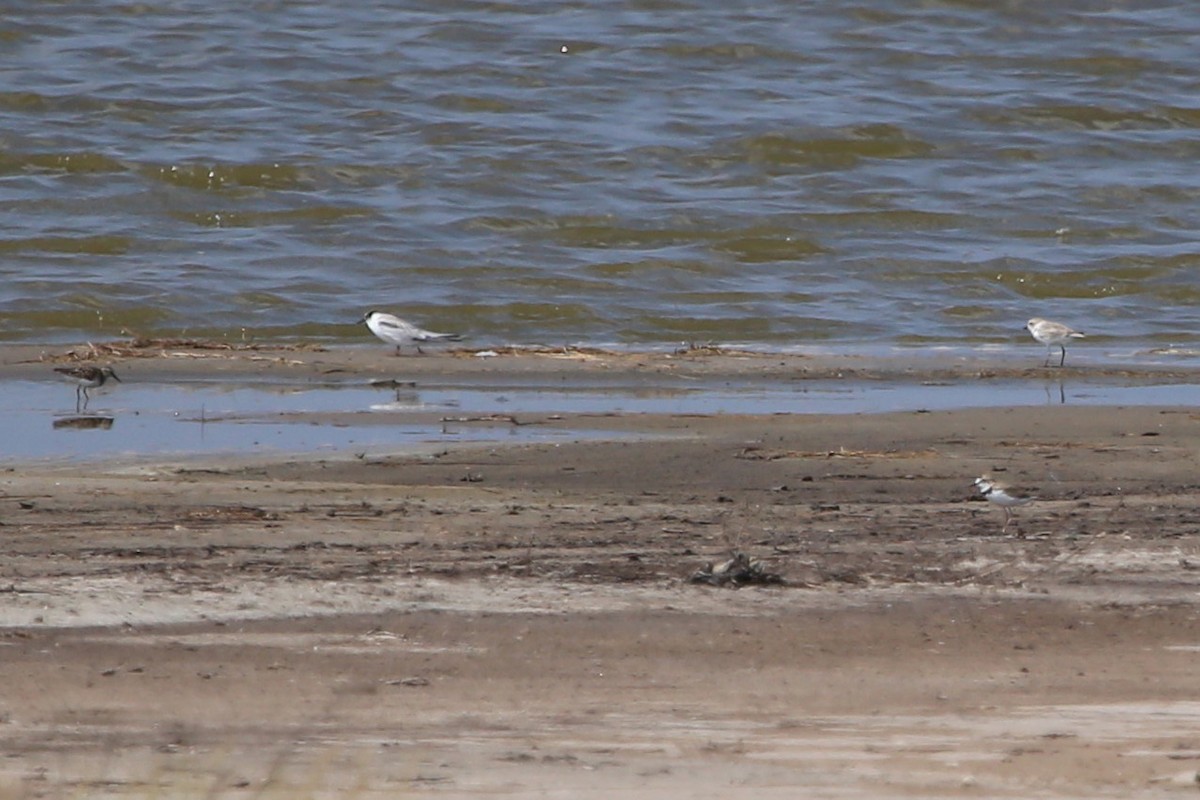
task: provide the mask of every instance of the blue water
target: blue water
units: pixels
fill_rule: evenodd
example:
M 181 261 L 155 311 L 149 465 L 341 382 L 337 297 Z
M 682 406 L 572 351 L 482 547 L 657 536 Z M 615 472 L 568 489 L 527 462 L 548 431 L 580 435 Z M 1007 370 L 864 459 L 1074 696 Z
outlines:
M 1193 403 L 1199 387 L 1181 384 L 1133 385 L 1048 379 L 1028 381 L 984 381 L 945 385 L 880 382 L 811 381 L 800 384 L 773 383 L 702 385 L 687 387 L 579 387 L 551 390 L 535 387 L 427 386 L 387 390 L 357 385 L 294 385 L 150 384 L 127 381 L 114 391 L 96 390 L 84 413 L 76 413 L 73 389 L 59 382 L 5 381 L 0 400 L 8 411 L 0 417 L 0 441 L 4 442 L 3 464 L 38 459 L 142 458 L 303 453 L 344 457 L 420 452 L 466 442 L 560 442 L 634 435 L 610 431 L 598 421 L 614 415 L 666 414 L 670 415 L 868 413 L 994 406 L 1097 405 L 1176 405 Z M 111 420 L 111 427 L 94 429 L 63 427 L 79 417 Z

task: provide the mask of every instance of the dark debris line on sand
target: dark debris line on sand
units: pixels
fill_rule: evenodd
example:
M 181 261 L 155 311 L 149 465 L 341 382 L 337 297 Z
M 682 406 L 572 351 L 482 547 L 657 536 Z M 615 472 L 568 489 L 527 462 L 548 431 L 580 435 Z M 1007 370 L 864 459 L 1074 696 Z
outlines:
M 40 362 L 59 363 L 87 362 L 103 358 L 154 358 L 166 355 L 168 350 L 192 351 L 256 352 L 261 351 L 284 352 L 324 352 L 325 348 L 319 345 L 303 343 L 297 344 L 262 344 L 246 342 L 242 343 L 184 338 L 135 338 L 130 340 L 100 343 L 89 342 L 80 347 L 70 349 L 63 353 L 39 358 Z

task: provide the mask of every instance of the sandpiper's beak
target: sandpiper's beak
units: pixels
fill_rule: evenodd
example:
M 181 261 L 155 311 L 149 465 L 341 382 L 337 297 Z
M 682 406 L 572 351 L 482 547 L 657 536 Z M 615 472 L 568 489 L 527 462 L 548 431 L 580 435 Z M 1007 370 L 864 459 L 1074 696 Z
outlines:
M 109 373 L 112 378 L 118 382 L 123 382 L 117 375 L 114 371 L 110 370 Z

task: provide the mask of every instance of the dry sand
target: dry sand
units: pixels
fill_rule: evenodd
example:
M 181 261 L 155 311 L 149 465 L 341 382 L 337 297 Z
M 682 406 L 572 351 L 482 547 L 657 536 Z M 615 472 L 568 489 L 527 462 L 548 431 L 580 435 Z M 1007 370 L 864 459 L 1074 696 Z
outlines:
M 288 457 L 179 463 L 13 464 L 2 474 L 0 591 L 1 797 L 507 797 L 634 798 L 1169 797 L 1195 795 L 1200 764 L 1200 557 L 1196 470 L 1200 417 L 1192 408 L 1049 406 L 869 415 L 642 415 L 544 419 L 543 424 L 610 429 L 624 438 L 541 445 L 466 445 L 381 457 Z M 178 345 L 99 354 L 121 372 L 149 379 L 376 378 L 402 372 L 415 381 L 586 381 L 650 387 L 673 381 L 803 381 L 811 377 L 943 383 L 1035 379 L 1047 373 L 1000 362 L 826 359 L 709 352 L 622 355 L 577 351 L 395 359 L 373 347 L 340 351 L 200 351 Z M 786 582 L 738 589 L 692 584 L 688 577 L 740 550 Z M 1039 496 L 1002 535 L 1003 512 L 973 496 L 970 480 L 984 472 L 1035 488 Z M 1190 371 L 1075 368 L 1052 373 L 1076 381 L 1200 382 Z M 7 348 L 0 380 L 44 375 L 63 349 Z

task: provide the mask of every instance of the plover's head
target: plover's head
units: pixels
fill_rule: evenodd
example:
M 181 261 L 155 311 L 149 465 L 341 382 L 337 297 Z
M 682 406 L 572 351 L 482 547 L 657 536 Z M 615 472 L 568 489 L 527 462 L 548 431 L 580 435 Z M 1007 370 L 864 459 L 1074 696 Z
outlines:
M 973 483 L 976 489 L 983 493 L 986 493 L 992 489 L 994 485 L 993 481 L 984 475 L 975 479 Z

